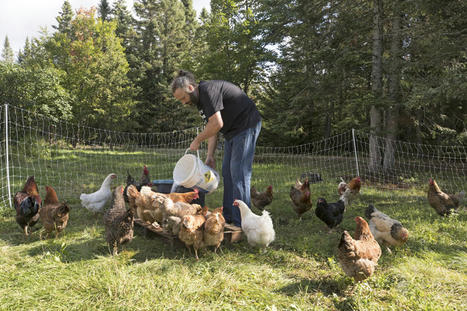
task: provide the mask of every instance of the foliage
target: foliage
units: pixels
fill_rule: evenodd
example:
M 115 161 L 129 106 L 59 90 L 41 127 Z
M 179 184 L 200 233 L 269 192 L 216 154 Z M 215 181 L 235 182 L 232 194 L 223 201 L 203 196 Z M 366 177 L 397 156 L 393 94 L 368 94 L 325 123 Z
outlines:
M 1 56 L 2 56 L 3 61 L 9 63 L 13 63 L 14 59 L 14 53 L 10 45 L 9 41 L 8 36 L 5 36 L 5 38 Z

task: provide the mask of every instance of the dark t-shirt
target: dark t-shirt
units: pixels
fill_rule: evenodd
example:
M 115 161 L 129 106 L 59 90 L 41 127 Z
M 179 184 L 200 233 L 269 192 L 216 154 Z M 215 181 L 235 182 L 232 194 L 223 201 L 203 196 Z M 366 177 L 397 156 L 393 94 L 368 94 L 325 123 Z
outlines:
M 253 127 L 262 119 L 253 101 L 237 86 L 230 82 L 219 80 L 210 80 L 199 82 L 199 101 L 197 106 L 201 115 L 206 123 L 215 112 L 220 111 L 224 125 L 220 131 L 224 136 L 228 140 L 243 130 Z

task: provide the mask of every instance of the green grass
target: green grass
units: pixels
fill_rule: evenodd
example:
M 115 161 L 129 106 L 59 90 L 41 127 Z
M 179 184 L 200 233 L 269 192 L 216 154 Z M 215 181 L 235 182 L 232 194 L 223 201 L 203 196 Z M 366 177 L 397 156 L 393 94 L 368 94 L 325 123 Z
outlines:
M 223 253 L 215 254 L 211 251 L 202 251 L 198 262 L 183 248 L 170 246 L 158 238 L 146 238 L 142 230 L 137 228 L 134 240 L 118 256 L 110 257 L 103 235 L 102 215 L 94 215 L 80 207 L 78 200 L 69 201 L 72 207 L 69 224 L 64 233 L 57 239 L 39 240 L 39 229 L 26 239 L 14 219 L 14 210 L 0 207 L 0 310 L 422 310 L 467 310 L 467 232 L 465 211 L 446 218 L 439 217 L 427 203 L 421 190 L 403 191 L 380 191 L 373 188 L 363 188 L 361 196 L 346 212 L 343 222 L 335 233 L 327 233 L 325 226 L 312 212 L 308 212 L 300 222 L 293 211 L 286 191 L 277 192 L 270 208 L 276 231 L 276 240 L 266 252 L 262 253 L 248 246 L 246 242 L 222 245 Z M 354 216 L 361 215 L 369 203 L 403 223 L 410 231 L 410 241 L 390 254 L 384 250 L 375 274 L 365 282 L 357 283 L 345 276 L 337 262 L 336 251 L 342 230 L 355 231 Z M 322 196 L 335 202 L 337 183 L 312 184 L 313 201 Z M 218 191 L 207 197 L 207 204 L 213 208 L 221 205 L 222 192 Z M 271 170 L 271 166 L 267 166 L 256 170 Z M 280 174 L 280 167 L 274 166 L 274 171 Z M 284 190 L 291 185 L 283 184 Z

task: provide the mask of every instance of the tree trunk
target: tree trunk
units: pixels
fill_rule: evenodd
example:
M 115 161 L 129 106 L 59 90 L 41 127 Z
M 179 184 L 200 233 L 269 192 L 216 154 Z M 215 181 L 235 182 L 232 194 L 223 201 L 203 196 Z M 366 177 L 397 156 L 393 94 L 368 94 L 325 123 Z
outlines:
M 395 0 L 393 9 L 392 30 L 392 38 L 390 50 L 391 55 L 391 59 L 389 71 L 389 91 L 390 105 L 387 110 L 386 139 L 387 137 L 383 165 L 384 170 L 390 170 L 394 168 L 395 160 L 395 156 L 394 141 L 397 137 L 398 129 L 398 123 L 400 102 L 400 82 L 401 60 L 401 15 L 400 0 Z
M 373 43 L 372 66 L 372 91 L 374 98 L 374 102 L 371 107 L 370 112 L 370 138 L 369 142 L 370 154 L 370 161 L 369 165 L 370 171 L 375 172 L 380 170 L 381 156 L 376 135 L 380 134 L 381 130 L 381 120 L 382 118 L 380 109 L 377 104 L 381 101 L 382 93 L 382 66 L 383 44 L 383 29 L 382 25 L 383 17 L 383 5 L 382 0 L 374 0 L 373 17 Z

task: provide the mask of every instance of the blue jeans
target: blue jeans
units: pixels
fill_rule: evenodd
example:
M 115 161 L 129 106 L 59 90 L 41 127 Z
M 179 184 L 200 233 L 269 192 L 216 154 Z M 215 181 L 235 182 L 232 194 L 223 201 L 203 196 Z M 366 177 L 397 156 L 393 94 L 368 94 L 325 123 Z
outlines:
M 261 120 L 256 126 L 245 130 L 239 133 L 231 139 L 224 142 L 224 154 L 222 168 L 222 172 L 224 184 L 223 207 L 224 205 L 223 214 L 226 222 L 234 224 L 236 226 L 241 226 L 241 215 L 238 207 L 233 205 L 234 199 L 240 199 L 250 206 L 250 181 L 252 173 L 252 166 L 255 150 L 256 142 L 261 129 Z

